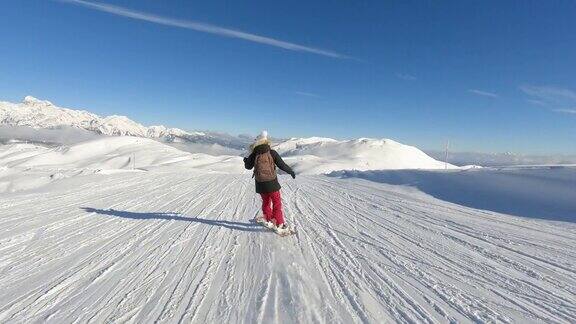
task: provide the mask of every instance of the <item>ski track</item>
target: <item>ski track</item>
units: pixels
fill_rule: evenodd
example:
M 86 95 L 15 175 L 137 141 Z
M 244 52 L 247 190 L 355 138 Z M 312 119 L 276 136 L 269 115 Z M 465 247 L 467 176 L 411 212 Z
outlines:
M 151 322 L 198 323 L 212 322 L 321 323 L 454 323 L 529 322 L 570 323 L 576 321 L 576 228 L 574 224 L 521 218 L 473 209 L 441 201 L 422 194 L 412 194 L 394 187 L 357 179 L 338 179 L 319 176 L 303 176 L 294 181 L 282 175 L 284 208 L 287 221 L 296 225 L 298 234 L 287 237 L 280 237 L 248 221 L 259 213 L 259 199 L 249 176 L 190 172 L 151 172 L 90 177 L 88 182 L 57 186 L 49 190 L 7 194 L 0 199 L 0 322 L 99 323 Z

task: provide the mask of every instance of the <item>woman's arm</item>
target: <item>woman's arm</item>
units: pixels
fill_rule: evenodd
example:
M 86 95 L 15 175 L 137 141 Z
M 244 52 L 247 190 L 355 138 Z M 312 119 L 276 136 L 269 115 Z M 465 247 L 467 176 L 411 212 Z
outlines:
M 271 150 L 271 154 L 274 159 L 275 164 L 282 170 L 291 175 L 292 175 L 293 178 L 295 178 L 295 174 L 291 167 L 289 166 L 285 163 L 277 152 L 273 150 Z
M 250 170 L 254 167 L 255 159 L 255 155 L 253 151 L 248 157 L 246 157 L 243 159 L 245 168 L 249 170 Z

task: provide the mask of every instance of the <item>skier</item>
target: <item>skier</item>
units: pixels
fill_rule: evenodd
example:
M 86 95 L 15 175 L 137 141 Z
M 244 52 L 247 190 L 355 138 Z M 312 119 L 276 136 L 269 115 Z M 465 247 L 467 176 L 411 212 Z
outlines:
M 280 190 L 281 188 L 277 178 L 276 170 L 276 166 L 290 175 L 295 179 L 295 173 L 282 159 L 276 151 L 271 149 L 267 131 L 264 131 L 256 138 L 254 143 L 250 146 L 251 152 L 249 156 L 244 158 L 244 167 L 249 170 L 254 169 L 253 177 L 255 178 L 256 192 L 259 193 L 262 199 L 262 210 L 264 214 L 265 221 L 272 223 L 273 226 L 282 231 L 288 229 L 283 216 Z

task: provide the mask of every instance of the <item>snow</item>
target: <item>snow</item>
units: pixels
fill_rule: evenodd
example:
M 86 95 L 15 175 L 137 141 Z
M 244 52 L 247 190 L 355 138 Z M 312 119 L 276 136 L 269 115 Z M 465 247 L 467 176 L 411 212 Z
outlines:
M 0 175 L 0 192 L 13 192 L 37 188 L 65 178 L 100 173 L 104 170 L 128 170 L 137 169 L 147 171 L 157 168 L 195 169 L 236 174 L 249 173 L 243 166 L 242 157 L 234 155 L 213 155 L 197 152 L 186 152 L 152 139 L 132 136 L 116 136 L 114 137 L 102 137 L 66 146 L 48 147 L 32 144 L 13 144 L 0 146 L 0 165 L 11 170 Z M 281 144 L 276 147 L 298 174 L 322 174 L 342 170 L 368 170 L 420 168 L 425 169 L 444 168 L 444 163 L 433 160 L 416 148 L 388 140 L 361 139 L 350 141 L 339 141 L 322 138 L 310 138 L 308 139 L 292 139 Z M 210 153 L 219 152 L 225 153 L 233 150 L 225 150 L 216 144 L 209 145 L 196 144 L 202 146 L 191 148 L 186 144 L 187 149 L 196 149 Z
M 303 174 L 323 174 L 341 170 L 362 170 L 415 169 L 457 169 L 456 166 L 435 160 L 413 146 L 405 145 L 389 139 L 375 139 L 363 138 L 352 140 L 342 141 L 326 138 L 313 137 L 301 139 L 295 138 L 280 143 L 274 147 L 287 163 L 294 166 L 295 172 Z
M 32 96 L 27 96 L 23 99 L 23 103 L 29 106 L 53 106 L 53 105 L 50 101 L 42 100 L 36 98 Z
M 257 197 L 249 174 L 210 173 L 206 171 L 160 168 L 149 171 L 105 175 L 97 174 L 67 178 L 32 191 L 3 194 L 0 198 L 0 322 L 175 322 L 246 322 L 289 323 L 332 322 L 342 323 L 437 322 L 573 322 L 576 316 L 576 227 L 574 223 L 532 219 L 479 210 L 447 202 L 398 186 L 351 178 L 341 179 L 322 176 L 300 176 L 295 180 L 282 175 L 284 208 L 289 222 L 297 226 L 299 234 L 283 238 L 248 221 L 259 214 Z
M 73 127 L 65 126 L 49 129 L 36 129 L 25 126 L 14 126 L 0 125 L 0 142 L 10 142 L 15 140 L 42 143 L 50 145 L 70 145 L 97 138 L 101 136 L 93 132 Z
M 464 206 L 519 216 L 555 220 L 576 222 L 576 167 L 560 166 L 534 166 L 530 168 L 517 167 L 469 169 L 462 171 L 435 172 L 420 170 L 345 171 L 333 173 L 329 176 L 345 178 L 360 178 L 392 185 L 406 186 L 442 200 Z
M 166 128 L 165 126 L 159 125 L 161 126 L 152 126 L 148 127 L 146 135 L 146 137 L 154 138 L 158 138 L 170 136 L 177 136 L 181 137 L 190 134 L 185 131 L 177 128 Z M 197 133 L 199 132 L 194 132 L 194 136 L 195 135 L 203 136 L 205 134 Z
M 231 173 L 245 173 L 241 156 L 224 154 L 216 156 L 197 151 L 233 153 L 232 149 L 226 149 L 216 144 L 194 144 L 201 146 L 192 148 L 187 145 L 183 146 L 193 152 L 186 152 L 160 142 L 147 138 L 128 136 L 117 136 L 115 137 L 101 137 L 67 146 L 60 146 L 49 149 L 41 146 L 31 146 L 31 151 L 17 151 L 13 145 L 0 146 L 0 164 L 8 167 L 62 169 L 87 171 L 117 169 L 149 169 L 167 165 Z M 320 174 L 343 170 L 409 169 L 413 168 L 432 169 L 444 168 L 444 163 L 432 159 L 416 148 L 388 140 L 361 139 L 348 141 L 339 141 L 322 138 L 309 138 L 307 139 L 292 139 L 275 146 L 278 151 L 298 174 Z M 1 155 L 11 152 L 9 160 Z M 178 147 L 180 142 L 173 145 Z M 448 165 L 452 169 L 456 168 Z
M 72 110 L 54 106 L 51 102 L 39 100 L 28 95 L 21 104 L 14 104 L 7 102 L 0 102 L 0 123 L 13 126 L 30 126 L 38 128 L 47 128 L 67 125 L 74 126 L 78 128 L 90 128 L 94 120 L 99 120 L 99 117 L 86 111 Z
M 176 169 L 198 169 L 213 172 L 240 173 L 246 173 L 241 157 L 233 156 L 213 156 L 202 153 L 188 153 L 148 138 L 121 136 L 123 137 L 103 137 L 70 146 L 61 146 L 52 148 L 31 144 L 12 144 L 0 146 L 0 167 L 4 168 L 5 172 L 0 172 L 0 192 L 12 192 L 40 187 L 64 178 L 87 175 L 96 173 L 105 174 L 136 169 L 147 171 L 153 169 L 171 168 L 172 172 Z
M 88 112 L 57 107 L 51 103 L 28 96 L 20 105 L 0 101 L 0 125 L 7 127 L 30 127 L 38 129 L 50 129 L 67 127 L 86 130 L 109 136 L 134 136 L 146 138 L 161 139 L 186 152 L 220 154 L 224 156 L 231 154 L 240 155 L 249 144 L 246 138 L 217 133 L 196 132 L 188 133 L 180 129 L 161 126 L 146 127 L 124 116 L 111 116 L 103 118 Z M 344 141 L 319 137 L 295 138 L 281 142 L 274 147 L 289 163 L 293 164 L 296 172 L 303 174 L 320 174 L 343 170 L 421 169 L 431 169 L 456 168 L 433 159 L 415 147 L 404 145 L 389 139 L 370 139 L 366 138 Z M 24 130 L 28 136 L 20 136 L 21 139 L 29 140 L 36 135 Z M 74 141 L 67 140 L 67 135 L 55 136 L 51 137 L 65 139 L 66 144 L 74 144 Z
M 560 154 L 538 155 L 533 155 L 515 154 L 510 152 L 502 153 L 490 153 L 468 152 L 450 152 L 447 160 L 457 165 L 476 164 L 484 166 L 493 166 L 518 165 L 527 164 L 531 165 L 540 164 L 576 164 L 576 154 Z M 444 159 L 445 155 L 445 151 L 438 151 L 429 150 L 424 151 L 433 158 Z
M 90 113 L 57 108 L 50 103 L 29 97 L 21 105 L 0 104 L 0 121 L 29 126 L 81 125 L 97 120 L 96 125 L 108 134 L 137 136 L 100 137 L 59 146 L 11 141 L 0 149 L 0 323 L 48 322 L 179 323 L 385 323 L 530 322 L 571 323 L 576 319 L 576 167 L 552 166 L 495 168 L 458 167 L 435 160 L 416 148 L 387 139 L 362 139 L 343 141 L 317 137 L 284 141 L 274 147 L 297 172 L 296 180 L 280 174 L 286 220 L 297 227 L 297 234 L 283 238 L 249 221 L 261 213 L 251 173 L 245 170 L 240 156 L 186 152 L 149 138 L 172 131 L 162 126 L 145 127 L 119 115 L 103 119 Z M 239 139 L 213 133 L 187 134 L 202 139 L 197 143 L 219 151 L 239 144 Z
M 58 107 L 48 101 L 37 99 L 31 96 L 26 96 L 21 104 L 16 104 L 0 101 L 0 125 L 17 126 L 27 126 L 35 128 L 57 128 L 65 126 L 83 129 L 96 132 L 103 135 L 126 136 L 124 135 L 156 138 L 191 135 L 198 136 L 202 133 L 195 132 L 190 134 L 180 129 L 174 128 L 167 128 L 163 126 L 156 126 L 146 127 L 132 120 L 125 116 L 115 116 L 101 117 L 95 114 L 80 110 L 76 110 Z

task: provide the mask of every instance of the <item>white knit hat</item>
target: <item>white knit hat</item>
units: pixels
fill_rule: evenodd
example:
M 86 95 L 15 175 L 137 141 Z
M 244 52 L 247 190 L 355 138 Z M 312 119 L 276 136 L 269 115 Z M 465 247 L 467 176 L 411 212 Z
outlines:
M 268 132 L 265 130 L 264 130 L 256 137 L 256 141 L 267 140 L 268 136 Z
M 263 130 L 260 135 L 257 136 L 253 144 L 251 144 L 250 149 L 251 151 L 257 146 L 264 144 L 270 144 L 270 142 L 267 137 L 268 137 L 268 132 L 265 130 Z

